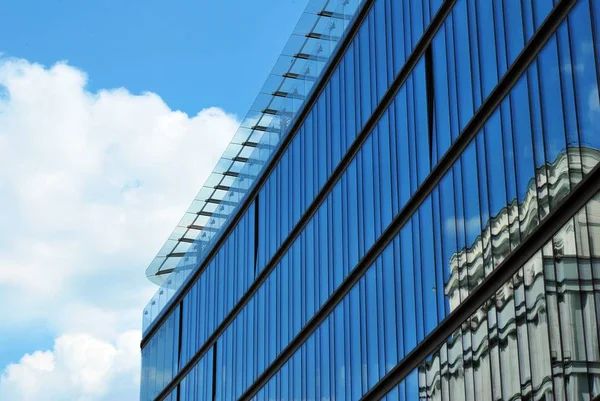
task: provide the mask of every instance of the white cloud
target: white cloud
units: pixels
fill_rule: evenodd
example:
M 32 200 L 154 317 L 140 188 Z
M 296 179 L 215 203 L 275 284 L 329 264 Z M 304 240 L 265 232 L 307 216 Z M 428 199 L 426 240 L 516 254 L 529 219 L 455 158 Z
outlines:
M 457 235 L 459 228 L 462 230 L 466 229 L 466 232 L 469 237 L 475 237 L 481 234 L 481 223 L 480 216 L 474 216 L 465 220 L 464 218 L 451 218 L 447 219 L 444 226 L 447 234 L 450 235 Z
M 84 334 L 65 334 L 56 339 L 53 350 L 39 351 L 24 355 L 18 363 L 7 366 L 0 378 L 0 399 L 25 401 L 45 399 L 62 400 L 90 400 L 111 399 L 128 400 L 137 398 L 138 394 L 140 365 L 138 351 L 140 336 L 138 331 L 130 331 L 122 334 L 112 343 Z
M 132 95 L 122 88 L 91 93 L 86 90 L 87 77 L 83 72 L 62 62 L 49 68 L 22 60 L 0 58 L 0 213 L 0 333 L 10 330 L 17 333 L 35 322 L 57 335 L 54 351 L 33 352 L 4 371 L 4 378 L 0 383 L 0 393 L 21 388 L 35 392 L 37 387 L 68 376 L 69 368 L 60 363 L 80 363 L 68 356 L 87 344 L 94 349 L 104 347 L 117 355 L 121 346 L 118 342 L 129 330 L 140 330 L 142 309 L 156 289 L 144 277 L 145 268 L 182 215 L 229 142 L 238 124 L 235 118 L 216 108 L 205 109 L 193 117 L 171 109 L 155 94 Z M 95 394 L 94 389 L 106 386 L 119 364 L 107 360 L 103 366 L 112 372 L 104 374 L 92 371 L 75 380 L 67 395 L 44 390 L 44 400 L 103 397 L 104 390 Z M 138 343 L 133 360 L 138 359 Z M 67 333 L 85 333 L 76 337 Z

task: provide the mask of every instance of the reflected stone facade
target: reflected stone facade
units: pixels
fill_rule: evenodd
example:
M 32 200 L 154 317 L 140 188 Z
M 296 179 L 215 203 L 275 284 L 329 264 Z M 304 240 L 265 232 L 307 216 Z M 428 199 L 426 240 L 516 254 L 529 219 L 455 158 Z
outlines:
M 537 400 L 587 399 L 591 395 L 600 393 L 600 346 L 598 342 L 600 294 L 600 196 L 596 196 L 555 235 L 552 242 L 547 244 L 485 303 L 441 348 L 419 367 L 419 395 L 421 400 L 508 400 L 512 399 Z M 485 269 L 493 269 L 501 263 L 518 241 L 519 231 L 510 230 L 518 216 L 526 216 L 520 223 L 521 227 L 537 225 L 538 213 L 548 213 L 548 197 L 539 197 L 538 205 L 534 200 L 538 197 L 533 180 L 525 200 L 520 204 L 514 202 L 489 221 L 483 234 L 478 237 L 474 245 L 453 255 L 450 262 L 452 274 L 445 288 L 452 310 L 458 306 L 465 295 L 460 293 L 457 283 L 477 285 L 486 276 Z M 580 181 L 583 174 L 599 162 L 600 152 L 589 148 L 569 148 L 567 153 L 562 153 L 553 164 L 544 166 L 545 174 L 537 177 L 539 187 L 544 187 L 556 200 L 567 194 L 572 183 Z M 492 256 L 490 250 L 490 233 L 498 253 Z M 551 178 L 548 183 L 540 182 L 546 175 Z M 534 230 L 525 227 L 525 233 Z

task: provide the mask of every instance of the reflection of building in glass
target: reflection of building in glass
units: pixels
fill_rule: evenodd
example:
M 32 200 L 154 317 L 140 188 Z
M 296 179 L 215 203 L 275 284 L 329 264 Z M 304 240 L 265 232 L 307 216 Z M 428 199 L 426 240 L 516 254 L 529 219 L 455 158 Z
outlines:
M 419 395 L 422 400 L 471 399 L 469 393 L 479 397 L 489 394 L 494 400 L 525 399 L 539 400 L 566 399 L 565 390 L 573 399 L 600 393 L 600 348 L 597 331 L 600 312 L 596 308 L 600 299 L 600 198 L 596 197 L 578 214 L 508 282 L 503 285 L 433 356 L 419 367 Z M 547 190 L 537 194 L 532 180 L 526 199 L 520 204 L 514 202 L 489 221 L 482 236 L 478 237 L 474 245 L 453 255 L 451 259 L 451 276 L 445 289 L 453 310 L 461 301 L 458 280 L 461 287 L 482 282 L 485 269 L 497 266 L 510 252 L 510 227 L 519 214 L 526 217 L 519 225 L 534 225 L 543 205 L 548 205 L 548 189 L 556 199 L 567 193 L 572 182 L 578 182 L 583 172 L 599 162 L 600 152 L 589 148 L 569 148 L 567 153 L 561 153 L 555 162 L 542 168 L 552 181 L 543 185 Z M 498 253 L 491 256 L 489 249 L 490 231 Z

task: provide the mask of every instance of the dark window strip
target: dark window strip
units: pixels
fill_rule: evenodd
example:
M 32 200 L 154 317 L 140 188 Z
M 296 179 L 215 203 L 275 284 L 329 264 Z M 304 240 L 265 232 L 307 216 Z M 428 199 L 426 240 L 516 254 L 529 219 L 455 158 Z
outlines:
M 254 221 L 254 264 L 254 279 L 256 275 L 259 245 L 259 198 L 258 193 L 255 200 Z
M 429 150 L 430 167 L 433 167 L 434 163 L 433 158 L 434 129 L 435 101 L 434 69 L 433 64 L 433 53 L 432 46 L 430 43 L 425 54 L 426 84 L 427 105 L 428 119 L 428 128 Z
M 213 356 L 212 373 L 212 401 L 216 401 L 216 397 L 217 393 L 216 389 L 217 385 L 217 343 L 215 342 L 212 349 Z

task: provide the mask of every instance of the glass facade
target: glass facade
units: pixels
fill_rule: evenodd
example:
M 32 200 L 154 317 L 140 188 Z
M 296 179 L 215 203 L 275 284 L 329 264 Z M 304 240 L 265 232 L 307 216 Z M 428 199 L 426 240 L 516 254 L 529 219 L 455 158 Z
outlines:
M 300 120 L 290 125 L 289 142 L 272 159 L 223 240 L 189 272 L 189 283 L 178 290 L 145 332 L 142 342 L 142 400 L 395 400 L 590 400 L 600 394 L 600 195 L 594 195 L 600 183 L 600 41 L 600 0 L 445 0 L 364 0 L 332 53 L 332 58 L 299 112 Z M 507 282 L 494 279 L 511 268 L 516 272 Z M 343 15 L 315 10 L 335 23 Z M 552 232 L 550 227 L 566 213 L 566 221 Z M 525 252 L 532 252 L 526 263 L 514 261 Z M 448 327 L 453 334 L 449 338 L 435 334 Z M 457 317 L 473 306 L 468 318 Z M 570 206 L 584 201 L 583 209 Z
M 494 400 L 517 399 L 548 400 L 587 400 L 600 394 L 600 356 L 598 324 L 600 316 L 600 192 L 582 209 L 508 281 L 501 286 L 478 310 L 458 327 L 454 334 L 423 362 L 413 376 L 418 382 L 418 400 Z

